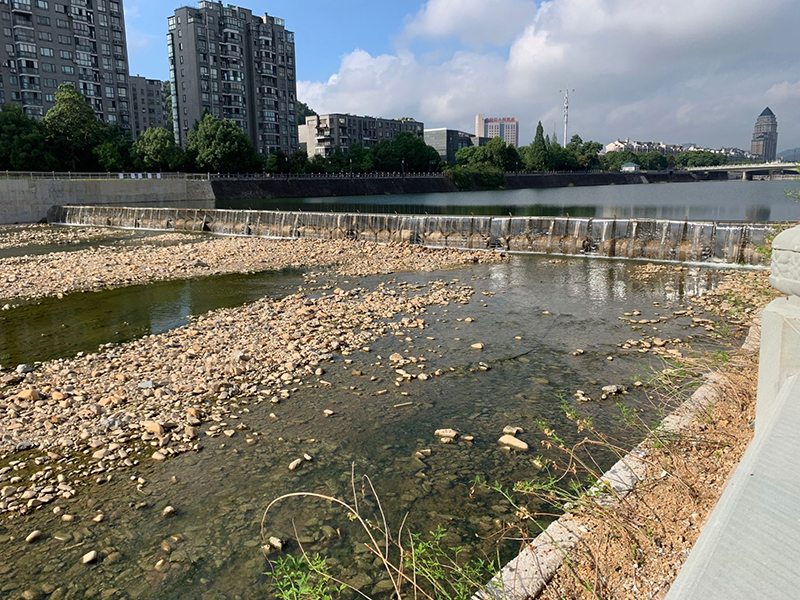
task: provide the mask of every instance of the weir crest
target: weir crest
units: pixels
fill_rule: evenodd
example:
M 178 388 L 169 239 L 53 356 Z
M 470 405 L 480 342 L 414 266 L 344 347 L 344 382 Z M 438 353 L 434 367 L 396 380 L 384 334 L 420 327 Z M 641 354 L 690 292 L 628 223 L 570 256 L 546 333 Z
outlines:
M 670 220 L 637 218 L 604 218 L 413 215 L 237 210 L 222 210 L 88 206 L 53 206 L 48 213 L 49 224 L 139 229 L 208 232 L 220 235 L 250 236 L 283 239 L 353 239 L 381 243 L 402 242 L 429 247 L 504 251 L 524 253 L 577 255 L 685 262 L 702 262 L 726 265 L 768 265 L 768 254 L 764 249 L 774 229 L 768 224 Z

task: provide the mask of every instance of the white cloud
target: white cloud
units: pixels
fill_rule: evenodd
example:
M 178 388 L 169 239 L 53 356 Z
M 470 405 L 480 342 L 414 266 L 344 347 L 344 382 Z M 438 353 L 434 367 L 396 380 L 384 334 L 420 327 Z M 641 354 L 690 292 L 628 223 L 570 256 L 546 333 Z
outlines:
M 794 39 L 800 27 L 800 14 L 792 0 L 677 0 L 660 4 L 635 0 L 548 0 L 522 21 L 514 11 L 526 2 L 510 0 L 431 0 L 406 24 L 401 37 L 476 39 L 476 22 L 483 18 L 487 27 L 506 18 L 505 7 L 518 26 L 501 34 L 512 41 L 505 52 L 482 52 L 474 44 L 441 58 L 441 50 L 429 40 L 425 55 L 439 60 L 421 59 L 405 49 L 389 55 L 373 56 L 359 49 L 343 58 L 339 71 L 326 82 L 299 82 L 298 95 L 317 110 L 418 117 L 428 125 L 470 129 L 478 111 L 498 116 L 515 115 L 522 121 L 521 142 L 532 138 L 538 119 L 548 132 L 561 117 L 560 89 L 567 85 L 576 89 L 571 99 L 570 131 L 605 142 L 617 137 L 638 137 L 677 143 L 690 140 L 707 145 L 748 147 L 755 118 L 768 103 L 779 118 L 781 146 L 800 145 L 800 121 L 796 102 L 800 94 Z M 459 21 L 444 18 L 460 5 L 466 14 Z M 495 43 L 485 36 L 480 41 Z
M 400 43 L 419 37 L 437 39 L 456 38 L 471 47 L 478 47 L 484 44 L 503 45 L 512 42 L 536 13 L 536 2 L 528 0 L 428 0 L 416 15 L 408 20 L 399 38 Z
M 777 102 L 784 103 L 784 102 L 800 100 L 800 79 L 794 83 L 790 83 L 789 81 L 783 81 L 774 85 L 767 91 L 766 96 L 770 102 Z

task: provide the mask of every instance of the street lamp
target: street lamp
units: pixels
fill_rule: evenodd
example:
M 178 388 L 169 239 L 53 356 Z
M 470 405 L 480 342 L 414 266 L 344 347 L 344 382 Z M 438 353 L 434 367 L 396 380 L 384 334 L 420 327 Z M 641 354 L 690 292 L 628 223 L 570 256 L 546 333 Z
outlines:
M 405 175 L 405 158 L 401 159 L 402 167 L 402 172 L 403 178 Z

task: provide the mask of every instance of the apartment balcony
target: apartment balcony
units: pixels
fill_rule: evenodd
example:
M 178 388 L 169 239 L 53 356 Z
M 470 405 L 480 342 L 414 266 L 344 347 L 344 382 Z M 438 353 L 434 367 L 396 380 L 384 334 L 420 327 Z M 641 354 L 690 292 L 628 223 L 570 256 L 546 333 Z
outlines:
M 16 1 L 12 1 L 12 8 L 11 6 L 13 12 L 21 12 L 25 13 L 32 14 L 31 4 L 29 3 L 20 2 Z
M 330 130 L 317 130 L 316 135 L 316 139 L 319 140 L 332 138 L 332 136 Z
M 37 68 L 25 67 L 19 67 L 18 69 L 20 74 L 37 75 L 39 75 L 39 71 Z
M 14 39 L 16 42 L 35 43 L 36 41 L 35 36 L 30 35 L 22 33 L 18 33 L 14 32 Z

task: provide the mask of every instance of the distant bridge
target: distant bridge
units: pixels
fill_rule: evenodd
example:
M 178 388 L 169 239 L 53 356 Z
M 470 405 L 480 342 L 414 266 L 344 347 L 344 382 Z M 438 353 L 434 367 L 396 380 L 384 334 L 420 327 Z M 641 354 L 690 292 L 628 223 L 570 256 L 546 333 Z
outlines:
M 800 162 L 774 162 L 770 163 L 749 163 L 729 164 L 713 166 L 697 167 L 689 167 L 687 171 L 698 173 L 742 173 L 742 179 L 750 180 L 754 174 L 768 174 L 773 171 L 800 171 Z

